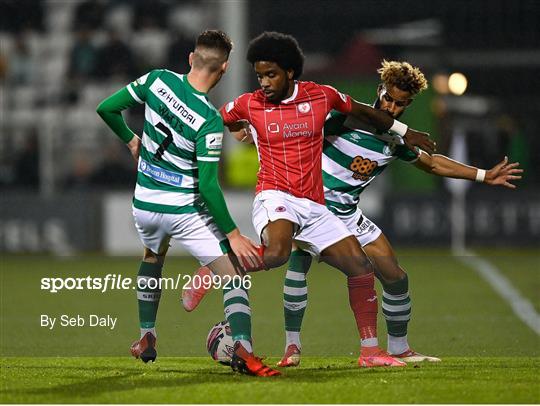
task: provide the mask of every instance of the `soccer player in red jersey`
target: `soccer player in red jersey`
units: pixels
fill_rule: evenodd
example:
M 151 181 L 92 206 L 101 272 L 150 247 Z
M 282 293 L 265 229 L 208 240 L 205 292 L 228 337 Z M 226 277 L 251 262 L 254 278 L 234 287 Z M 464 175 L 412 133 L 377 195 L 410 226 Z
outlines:
M 355 101 L 350 97 L 329 86 L 296 80 L 302 75 L 304 57 L 298 43 L 292 36 L 274 32 L 265 32 L 250 42 L 246 59 L 254 66 L 261 89 L 242 95 L 220 109 L 225 124 L 234 132 L 248 125 L 258 151 L 260 166 L 253 209 L 253 224 L 262 241 L 261 256 L 267 269 L 283 265 L 289 258 L 293 241 L 300 247 L 343 272 L 348 278 L 349 300 L 361 338 L 361 354 L 357 364 L 364 367 L 381 366 L 404 366 L 403 362 L 391 357 L 378 346 L 376 329 L 377 315 L 377 297 L 374 287 L 374 275 L 372 265 L 357 240 L 342 222 L 325 207 L 321 166 L 324 122 L 327 115 L 333 109 L 352 116 L 378 130 L 395 132 L 397 141 L 433 152 L 434 144 L 426 134 L 410 129 L 387 114 Z

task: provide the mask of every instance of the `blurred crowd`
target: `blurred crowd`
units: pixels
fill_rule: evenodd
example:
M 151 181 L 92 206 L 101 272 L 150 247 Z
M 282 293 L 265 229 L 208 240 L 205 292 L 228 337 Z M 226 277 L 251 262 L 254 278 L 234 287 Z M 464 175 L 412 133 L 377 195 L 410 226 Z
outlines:
M 130 81 L 153 68 L 162 67 L 179 72 L 188 71 L 187 56 L 192 49 L 194 39 L 202 27 L 214 26 L 213 16 L 205 2 L 162 0 L 90 0 L 76 1 L 2 0 L 0 13 L 2 21 L 0 35 L 2 46 L 0 50 L 0 113 L 2 117 L 0 140 L 0 188 L 5 189 L 39 189 L 43 183 L 40 177 L 47 176 L 55 190 L 78 190 L 97 187 L 112 188 L 133 188 L 136 169 L 126 148 L 122 147 L 95 115 L 95 108 L 99 101 Z M 538 179 L 538 171 L 531 166 L 534 150 L 519 121 L 503 110 L 489 117 L 491 127 L 487 132 L 482 122 L 466 130 L 471 162 L 488 168 L 505 155 L 520 161 L 526 170 L 532 170 L 532 179 Z M 142 109 L 134 108 L 124 116 L 133 128 L 141 129 L 144 118 Z M 352 42 L 341 49 L 342 60 L 354 60 L 356 43 Z M 374 73 L 380 53 L 367 70 Z M 261 27 L 250 27 L 258 33 Z M 444 127 L 439 132 L 445 134 Z
M 192 49 L 196 32 L 195 28 L 181 22 L 193 17 L 192 26 L 200 17 L 200 10 L 186 2 L 179 7 L 178 2 L 163 0 L 148 1 L 142 0 L 91 0 L 67 3 L 69 16 L 63 20 L 63 29 L 55 27 L 50 15 L 58 5 L 41 0 L 9 1 L 1 2 L 2 28 L 2 48 L 0 54 L 0 80 L 3 95 L 2 116 L 13 118 L 2 122 L 2 135 L 0 139 L 0 187 L 14 189 L 38 189 L 43 166 L 40 157 L 46 148 L 40 148 L 44 123 L 37 118 L 30 123 L 22 118 L 26 115 L 52 108 L 63 110 L 60 115 L 75 123 L 64 130 L 55 125 L 53 143 L 65 146 L 52 152 L 56 164 L 54 180 L 56 189 L 72 190 L 90 187 L 131 188 L 134 181 L 135 166 L 128 155 L 95 117 L 95 107 L 100 99 L 151 69 L 161 67 L 180 72 L 188 71 L 187 56 Z M 126 119 L 142 129 L 143 111 L 135 109 Z M 73 137 L 89 138 L 86 143 Z M 12 105 L 6 101 L 12 97 L 16 99 Z M 52 66 L 48 71 L 42 65 Z M 75 124 L 83 116 L 79 126 Z M 65 10 L 56 10 L 57 15 Z M 16 133 L 16 138 L 8 136 Z

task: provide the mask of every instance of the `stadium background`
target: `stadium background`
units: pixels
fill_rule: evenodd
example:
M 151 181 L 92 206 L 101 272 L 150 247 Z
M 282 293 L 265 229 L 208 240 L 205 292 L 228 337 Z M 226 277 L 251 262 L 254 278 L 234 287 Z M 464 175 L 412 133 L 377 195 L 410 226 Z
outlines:
M 99 100 L 152 68 L 165 67 L 181 72 L 187 71 L 186 61 L 195 36 L 205 27 L 218 27 L 230 32 L 236 44 L 230 71 L 210 97 L 217 106 L 257 86 L 254 75 L 244 58 L 247 41 L 263 30 L 278 30 L 296 35 L 306 54 L 305 78 L 331 84 L 370 104 L 374 99 L 377 78 L 376 71 L 382 58 L 407 60 L 421 67 L 432 84 L 402 119 L 413 127 L 430 132 L 438 141 L 441 153 L 451 153 L 452 140 L 464 137 L 467 151 L 459 156 L 472 165 L 488 168 L 507 155 L 527 171 L 516 192 L 473 184 L 468 191 L 467 234 L 470 244 L 531 245 L 540 240 L 539 166 L 532 163 L 540 154 L 540 125 L 538 120 L 540 85 L 536 77 L 540 61 L 540 34 L 536 26 L 540 7 L 537 1 L 438 1 L 423 2 L 355 1 L 294 1 L 220 2 L 206 1 L 2 1 L 2 21 L 0 65 L 1 90 L 0 183 L 2 194 L 0 217 L 0 250 L 7 252 L 45 252 L 68 253 L 84 251 L 131 252 L 139 246 L 130 223 L 129 195 L 133 188 L 135 168 L 128 153 L 94 113 Z M 447 215 L 450 198 L 444 181 L 398 162 L 365 193 L 363 207 L 396 243 L 442 245 L 449 244 L 451 225 Z M 229 139 L 223 161 L 222 184 L 231 193 L 238 215 L 248 211 L 257 167 L 254 150 Z M 468 88 L 461 97 L 448 93 L 445 77 L 454 72 L 462 72 L 468 80 Z M 134 129 L 142 129 L 142 108 L 125 115 Z M 130 233 L 131 243 L 115 244 L 117 236 Z M 250 218 L 239 223 L 251 232 Z
M 411 276 L 414 292 L 413 340 L 418 349 L 445 357 L 536 357 L 532 368 L 538 368 L 539 334 L 522 322 L 504 299 L 456 249 L 471 248 L 508 280 L 533 307 L 533 315 L 540 311 L 540 190 L 539 70 L 540 66 L 540 3 L 533 0 L 422 1 L 352 0 L 328 1 L 281 0 L 233 1 L 112 0 L 108 1 L 0 0 L 0 154 L 1 354 L 7 356 L 123 356 L 136 333 L 136 313 L 133 292 L 62 292 L 54 295 L 38 289 L 41 276 L 104 276 L 110 272 L 134 277 L 141 247 L 132 224 L 130 204 L 136 169 L 127 150 L 95 114 L 98 101 L 153 68 L 164 67 L 183 73 L 195 37 L 203 28 L 224 28 L 236 43 L 230 70 L 209 97 L 217 106 L 258 85 L 244 57 L 247 41 L 265 29 L 294 34 L 307 55 L 303 79 L 332 84 L 363 102 L 372 103 L 378 81 L 375 72 L 382 58 L 408 61 L 424 70 L 431 86 L 402 118 L 414 128 L 431 132 L 442 152 L 487 169 L 507 155 L 527 171 L 516 192 L 461 182 L 450 184 L 398 162 L 363 195 L 363 209 L 386 233 Z M 306 355 L 351 357 L 358 349 L 341 276 L 321 265 L 309 277 L 312 300 L 306 316 L 304 338 Z M 158 320 L 162 356 L 204 356 L 204 338 L 209 327 L 222 318 L 219 293 L 211 294 L 196 314 L 188 315 L 180 311 L 177 292 L 165 292 Z M 254 237 L 249 214 L 257 165 L 254 149 L 228 139 L 223 160 L 222 181 L 231 212 L 244 232 Z M 254 276 L 253 301 L 256 349 L 276 357 L 282 349 L 281 271 Z M 66 399 L 100 402 L 119 401 L 107 392 L 108 383 L 92 398 L 96 386 L 59 385 L 55 392 L 25 390 L 10 376 L 5 399 L 12 402 Z M 120 321 L 115 331 L 80 328 L 49 331 L 39 327 L 39 314 L 106 312 L 113 308 Z M 175 248 L 176 257 L 165 266 L 169 274 L 191 273 L 197 264 Z M 452 94 L 446 85 L 449 74 L 462 72 L 469 82 L 463 95 Z M 533 385 L 521 390 L 522 397 L 508 398 L 537 404 L 540 395 Z M 493 378 L 481 400 L 503 401 Z M 133 129 L 142 128 L 142 108 L 124 115 Z M 343 391 L 319 400 L 358 402 Z M 14 357 L 9 366 L 31 372 L 32 366 Z M 407 398 L 410 402 L 445 399 L 454 403 L 462 398 Z M 344 340 L 332 340 L 332 332 Z M 138 402 L 145 398 L 126 398 Z

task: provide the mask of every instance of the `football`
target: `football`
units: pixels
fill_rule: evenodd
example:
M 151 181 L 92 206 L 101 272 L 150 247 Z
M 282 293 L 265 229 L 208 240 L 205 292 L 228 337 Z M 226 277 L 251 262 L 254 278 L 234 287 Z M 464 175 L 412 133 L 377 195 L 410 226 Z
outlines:
M 215 324 L 210 330 L 206 340 L 207 351 L 213 359 L 223 364 L 229 365 L 230 364 L 234 346 L 233 338 L 232 338 L 230 326 L 228 321 L 222 321 Z

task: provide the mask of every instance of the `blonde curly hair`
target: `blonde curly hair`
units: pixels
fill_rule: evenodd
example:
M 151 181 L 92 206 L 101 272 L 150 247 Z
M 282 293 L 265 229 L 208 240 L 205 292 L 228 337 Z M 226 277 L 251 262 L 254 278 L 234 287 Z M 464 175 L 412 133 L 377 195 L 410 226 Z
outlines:
M 389 61 L 383 60 L 381 67 L 377 71 L 380 75 L 382 82 L 386 88 L 394 86 L 413 95 L 417 94 L 424 90 L 428 87 L 428 81 L 418 67 L 414 67 L 407 62 Z

